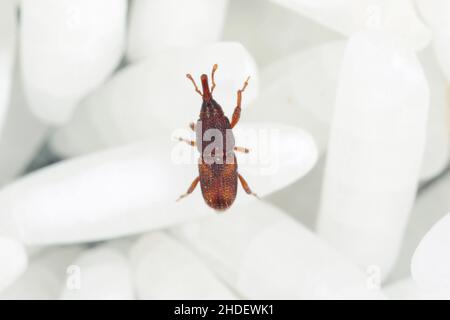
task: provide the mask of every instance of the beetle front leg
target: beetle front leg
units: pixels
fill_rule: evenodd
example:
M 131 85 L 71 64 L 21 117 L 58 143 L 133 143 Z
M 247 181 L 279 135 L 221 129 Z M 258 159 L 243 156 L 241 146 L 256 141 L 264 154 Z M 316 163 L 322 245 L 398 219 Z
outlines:
M 242 93 L 244 92 L 248 84 L 250 77 L 248 77 L 244 83 L 243 88 L 237 91 L 237 104 L 235 108 L 232 116 L 231 127 L 232 129 L 237 124 L 240 118 L 241 110 Z
M 195 132 L 196 126 L 197 125 L 193 122 L 192 121 L 189 125 L 189 126 L 191 129 L 191 130 Z
M 195 189 L 198 184 L 199 180 L 200 182 L 200 178 L 199 176 L 194 179 L 194 180 L 191 184 L 189 188 L 186 193 L 181 195 L 176 201 L 178 201 L 192 193 Z
M 238 173 L 238 177 L 243 188 L 247 194 L 252 195 L 259 199 L 258 195 L 255 193 L 253 193 L 245 179 Z

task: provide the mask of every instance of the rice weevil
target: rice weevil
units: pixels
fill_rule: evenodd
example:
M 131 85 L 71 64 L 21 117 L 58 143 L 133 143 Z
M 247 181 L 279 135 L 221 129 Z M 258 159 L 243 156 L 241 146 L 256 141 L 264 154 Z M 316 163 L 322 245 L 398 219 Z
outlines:
M 205 73 L 201 75 L 202 93 L 198 88 L 192 76 L 189 74 L 185 75 L 193 84 L 196 92 L 201 95 L 203 100 L 198 121 L 190 124 L 190 128 L 196 133 L 196 140 L 194 141 L 182 138 L 177 139 L 183 141 L 194 147 L 196 146 L 201 155 L 198 161 L 199 176 L 194 179 L 187 192 L 179 197 L 178 200 L 188 195 L 194 191 L 199 182 L 201 187 L 203 197 L 207 205 L 216 210 L 223 211 L 230 207 L 236 199 L 238 179 L 247 194 L 258 196 L 252 192 L 244 178 L 239 174 L 235 153 L 235 151 L 247 153 L 250 151 L 246 148 L 235 146 L 234 136 L 232 130 L 240 119 L 242 95 L 248 84 L 249 76 L 245 81 L 243 87 L 237 91 L 237 104 L 233 113 L 231 123 L 224 113 L 220 105 L 214 100 L 212 95 L 216 86 L 214 75 L 217 69 L 217 64 L 214 64 L 211 74 L 211 79 L 212 85 L 209 89 L 208 77 Z

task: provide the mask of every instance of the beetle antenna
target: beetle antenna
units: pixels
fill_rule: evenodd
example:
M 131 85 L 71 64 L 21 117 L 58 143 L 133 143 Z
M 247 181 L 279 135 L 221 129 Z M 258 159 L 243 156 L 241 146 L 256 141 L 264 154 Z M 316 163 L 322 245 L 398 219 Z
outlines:
M 211 90 L 211 94 L 212 94 L 216 86 L 215 80 L 214 76 L 216 71 L 218 67 L 218 65 L 216 64 L 214 64 L 213 67 L 211 74 L 212 85 Z
M 193 84 L 195 88 L 195 91 L 202 96 L 203 96 L 203 95 L 198 88 L 197 85 L 194 80 L 191 74 L 186 74 L 186 76 Z

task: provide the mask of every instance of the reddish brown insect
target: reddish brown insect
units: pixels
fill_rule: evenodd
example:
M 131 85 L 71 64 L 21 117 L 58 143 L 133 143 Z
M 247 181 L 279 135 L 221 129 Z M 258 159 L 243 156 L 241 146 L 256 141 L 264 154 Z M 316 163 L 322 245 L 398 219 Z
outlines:
M 196 141 L 179 138 L 180 141 L 184 141 L 192 146 L 196 146 L 201 154 L 198 165 L 199 169 L 199 176 L 194 180 L 185 194 L 181 195 L 178 200 L 188 195 L 193 192 L 199 181 L 201 188 L 203 197 L 206 203 L 215 210 L 224 210 L 230 207 L 236 198 L 238 178 L 247 194 L 256 195 L 252 192 L 244 178 L 238 172 L 237 162 L 234 151 L 249 153 L 248 149 L 235 146 L 233 133 L 231 129 L 238 123 L 240 116 L 242 95 L 248 84 L 249 76 L 241 89 L 237 91 L 237 104 L 233 112 L 231 124 L 228 118 L 224 114 L 220 105 L 213 99 L 212 94 L 216 85 L 214 79 L 214 75 L 217 69 L 217 63 L 213 67 L 211 76 L 212 84 L 211 90 L 209 87 L 207 74 L 201 75 L 202 93 L 198 88 L 194 80 L 190 74 L 185 75 L 192 81 L 195 91 L 201 95 L 203 100 L 199 118 L 196 124 L 192 123 L 190 125 L 191 129 L 196 133 Z

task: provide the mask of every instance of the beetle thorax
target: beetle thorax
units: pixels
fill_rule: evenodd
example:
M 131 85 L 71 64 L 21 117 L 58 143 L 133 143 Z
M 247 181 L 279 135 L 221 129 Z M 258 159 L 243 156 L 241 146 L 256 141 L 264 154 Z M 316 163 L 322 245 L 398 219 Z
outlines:
M 220 164 L 233 162 L 234 154 L 235 139 L 228 119 L 224 114 L 220 106 L 212 98 L 210 102 L 204 102 L 200 114 L 200 118 L 197 123 L 196 128 L 196 138 L 198 151 L 202 154 L 202 158 L 204 162 L 210 164 L 214 162 Z

